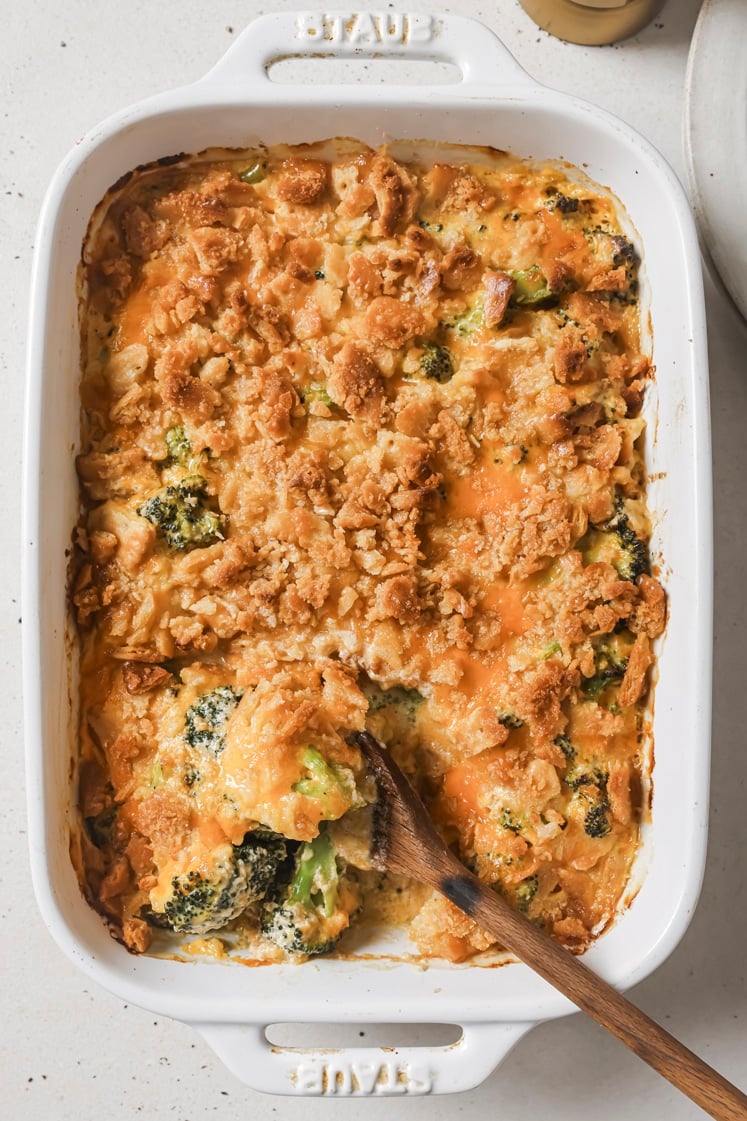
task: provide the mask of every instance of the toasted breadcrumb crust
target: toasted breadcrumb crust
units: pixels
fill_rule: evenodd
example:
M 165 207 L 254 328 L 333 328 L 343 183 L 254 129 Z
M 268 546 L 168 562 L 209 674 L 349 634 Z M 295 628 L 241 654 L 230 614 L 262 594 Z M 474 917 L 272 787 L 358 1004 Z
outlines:
M 320 806 L 298 790 L 308 744 L 365 785 L 364 762 L 345 737 L 366 725 L 387 744 L 425 797 L 438 828 L 467 864 L 561 942 L 579 951 L 612 920 L 630 874 L 642 814 L 644 720 L 655 638 L 665 625 L 665 592 L 644 565 L 629 573 L 601 546 L 623 521 L 643 552 L 650 534 L 641 451 L 643 394 L 652 370 L 640 343 L 636 251 L 623 230 L 613 200 L 574 168 L 466 150 L 460 162 L 408 162 L 350 143 L 335 158 L 309 149 L 221 153 L 141 170 L 106 198 L 92 225 L 82 264 L 82 442 L 77 464 L 83 507 L 69 584 L 81 649 L 80 808 L 87 825 L 81 844 L 87 891 L 133 951 L 144 952 L 173 877 L 207 869 L 213 856 L 259 824 L 300 842 L 320 829 Z M 489 947 L 492 940 L 441 897 L 430 895 L 407 927 L 421 954 L 461 961 Z M 185 730 L 202 696 L 228 697 L 225 728 L 189 740 Z M 344 842 L 348 801 L 324 809 Z M 243 920 L 260 958 L 271 956 L 249 911 Z M 360 840 L 347 847 L 365 867 Z

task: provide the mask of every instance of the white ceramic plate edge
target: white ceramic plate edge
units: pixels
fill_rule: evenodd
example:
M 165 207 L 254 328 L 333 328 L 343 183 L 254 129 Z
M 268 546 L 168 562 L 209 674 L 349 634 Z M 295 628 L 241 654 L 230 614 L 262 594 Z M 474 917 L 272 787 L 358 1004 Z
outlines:
M 687 69 L 684 143 L 689 189 L 704 248 L 741 314 L 747 319 L 747 216 L 744 209 L 747 196 L 747 4 L 742 0 L 705 0 L 692 40 Z

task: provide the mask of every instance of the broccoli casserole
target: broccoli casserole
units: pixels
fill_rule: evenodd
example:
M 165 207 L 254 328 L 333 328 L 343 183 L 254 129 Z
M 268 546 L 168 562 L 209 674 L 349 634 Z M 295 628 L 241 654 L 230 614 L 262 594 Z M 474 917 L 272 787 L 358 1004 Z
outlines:
M 385 744 L 421 793 L 439 830 L 465 863 L 559 941 L 578 952 L 612 920 L 628 880 L 646 799 L 646 710 L 655 639 L 665 627 L 665 594 L 650 570 L 641 407 L 651 368 L 641 341 L 637 251 L 611 197 L 576 169 L 478 149 L 414 159 L 341 141 L 333 147 L 209 153 L 142 168 L 112 189 L 92 221 L 82 263 L 82 433 L 78 469 L 83 500 L 69 583 L 80 639 L 79 833 L 73 853 L 89 898 L 132 951 L 145 951 L 156 928 L 240 943 L 252 960 L 275 961 L 332 951 L 347 928 L 375 915 L 406 924 L 419 955 L 461 961 L 490 948 L 491 939 L 442 897 L 370 870 L 366 832 L 375 788 L 350 734 L 366 727 Z

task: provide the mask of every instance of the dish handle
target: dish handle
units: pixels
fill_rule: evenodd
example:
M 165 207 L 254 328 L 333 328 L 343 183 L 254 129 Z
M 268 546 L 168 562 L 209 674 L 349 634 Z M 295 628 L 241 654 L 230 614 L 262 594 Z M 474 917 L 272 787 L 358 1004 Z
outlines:
M 418 1095 L 466 1091 L 479 1085 L 499 1064 L 523 1035 L 535 1025 L 531 1023 L 481 1023 L 465 1025 L 458 1041 L 444 1046 L 364 1047 L 312 1049 L 276 1046 L 270 1043 L 261 1025 L 211 1024 L 194 1025 L 232 1073 L 251 1088 L 265 1093 L 322 1097 L 376 1097 L 388 1095 Z
M 224 90 L 270 83 L 269 69 L 272 64 L 285 59 L 314 57 L 422 60 L 455 64 L 461 72 L 462 80 L 449 87 L 455 92 L 474 92 L 474 86 L 508 87 L 515 93 L 519 87 L 536 88 L 537 83 L 529 77 L 494 33 L 479 21 L 448 13 L 406 12 L 388 10 L 351 12 L 277 12 L 261 15 L 249 24 L 218 63 L 199 83 Z

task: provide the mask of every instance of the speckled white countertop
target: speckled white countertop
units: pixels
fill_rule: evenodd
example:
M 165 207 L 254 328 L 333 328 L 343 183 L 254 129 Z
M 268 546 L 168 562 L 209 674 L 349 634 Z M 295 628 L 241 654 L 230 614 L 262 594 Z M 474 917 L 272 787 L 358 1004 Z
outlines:
M 153 1121 L 199 1121 L 216 1113 L 224 1121 L 279 1117 L 307 1121 L 330 1117 L 446 1119 L 538 1117 L 546 1121 L 688 1121 L 704 1115 L 580 1014 L 538 1027 L 523 1039 L 493 1076 L 477 1090 L 453 1097 L 342 1101 L 262 1097 L 236 1082 L 192 1029 L 127 1006 L 89 983 L 58 951 L 40 921 L 29 884 L 23 789 L 23 731 L 21 714 L 18 539 L 25 319 L 35 224 L 43 193 L 55 166 L 78 137 L 106 114 L 151 93 L 198 78 L 219 58 L 235 34 L 262 8 L 237 0 L 63 0 L 2 5 L 0 264 L 4 311 L 0 325 L 4 405 L 0 417 L 7 466 L 0 479 L 6 530 L 0 560 L 3 737 L 0 752 L 0 936 L 3 951 L 0 975 L 0 1110 L 11 1121 L 125 1121 L 140 1115 Z M 745 981 L 747 910 L 747 692 L 744 681 L 747 622 L 747 502 L 744 485 L 747 474 L 747 329 L 713 283 L 707 283 L 715 460 L 716 581 L 713 782 L 709 858 L 700 906 L 682 943 L 661 969 L 630 994 L 642 1007 L 743 1089 L 747 1089 L 747 989 Z M 478 17 L 498 32 L 526 70 L 543 82 L 602 104 L 642 131 L 682 174 L 681 137 L 685 64 L 700 0 L 670 0 L 654 23 L 635 39 L 614 47 L 586 48 L 566 45 L 537 30 L 515 0 L 497 0 L 489 9 L 476 0 L 438 7 Z M 429 8 L 416 0 L 410 9 Z M 300 6 L 277 2 L 276 9 Z

